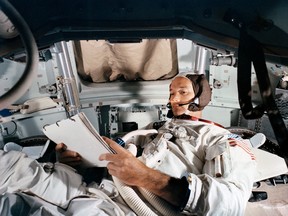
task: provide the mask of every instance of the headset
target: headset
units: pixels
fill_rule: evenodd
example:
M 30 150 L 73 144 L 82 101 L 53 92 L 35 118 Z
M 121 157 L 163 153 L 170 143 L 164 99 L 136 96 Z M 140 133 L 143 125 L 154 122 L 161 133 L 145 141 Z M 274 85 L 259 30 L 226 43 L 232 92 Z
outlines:
M 199 109 L 199 98 L 197 97 L 195 98 L 194 98 L 190 101 L 185 103 L 179 104 L 177 105 L 182 106 L 189 105 L 188 108 L 189 111 L 198 111 Z M 170 101 L 166 106 L 169 110 L 167 114 L 168 119 L 169 118 L 172 118 L 173 116 L 172 110 L 171 109 L 172 107 Z

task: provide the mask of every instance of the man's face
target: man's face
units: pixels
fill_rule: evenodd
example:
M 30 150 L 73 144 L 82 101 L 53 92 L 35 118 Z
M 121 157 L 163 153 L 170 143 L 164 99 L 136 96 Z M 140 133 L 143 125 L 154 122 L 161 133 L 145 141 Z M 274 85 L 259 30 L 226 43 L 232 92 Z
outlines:
M 195 96 L 192 84 L 190 80 L 188 78 L 184 77 L 177 77 L 171 82 L 170 87 L 170 94 L 169 101 L 171 104 L 172 111 L 174 115 L 174 116 L 178 116 L 184 114 L 188 109 L 189 104 L 185 103 L 189 103 L 194 97 Z M 181 104 L 185 104 L 187 105 L 183 105 L 181 107 Z

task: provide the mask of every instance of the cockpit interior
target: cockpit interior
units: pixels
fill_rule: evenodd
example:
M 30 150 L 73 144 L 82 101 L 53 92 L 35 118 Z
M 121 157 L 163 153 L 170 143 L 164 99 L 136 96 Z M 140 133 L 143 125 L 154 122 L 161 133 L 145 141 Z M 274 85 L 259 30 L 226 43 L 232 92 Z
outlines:
M 155 0 L 151 1 L 113 0 L 78 0 L 74 1 L 60 0 L 41 1 L 0 0 L 0 149 L 4 149 L 13 143 L 30 156 L 40 161 L 55 161 L 54 149 L 55 145 L 46 138 L 43 132 L 44 127 L 83 111 L 100 135 L 114 139 L 141 128 L 152 122 L 158 122 L 167 120 L 169 92 L 169 86 L 172 79 L 179 74 L 203 74 L 207 77 L 212 93 L 211 101 L 202 113 L 202 118 L 215 122 L 242 136 L 250 137 L 258 133 L 264 134 L 267 140 L 260 148 L 284 159 L 283 165 L 270 163 L 271 167 L 284 166 L 288 161 L 288 6 L 285 0 L 274 1 L 270 0 L 225 0 L 221 1 Z M 256 198 L 250 200 L 245 215 L 285 215 L 288 211 L 288 173 L 284 170 L 262 181 Z

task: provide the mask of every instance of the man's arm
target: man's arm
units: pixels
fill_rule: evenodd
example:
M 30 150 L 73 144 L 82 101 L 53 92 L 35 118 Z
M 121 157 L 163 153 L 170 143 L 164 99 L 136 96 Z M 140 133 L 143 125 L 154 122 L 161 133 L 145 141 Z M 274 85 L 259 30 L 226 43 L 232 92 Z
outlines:
M 110 139 L 104 137 L 104 140 L 118 153 L 114 154 L 104 154 L 100 156 L 99 160 L 105 160 L 109 161 L 107 166 L 109 174 L 113 175 L 119 179 L 124 183 L 128 185 L 133 186 L 141 187 L 148 190 L 158 196 L 164 199 L 173 205 L 179 207 L 181 207 L 186 204 L 187 198 L 186 194 L 188 190 L 188 182 L 184 179 L 178 179 L 171 177 L 156 170 L 152 169 L 148 167 L 139 160 L 128 151 L 120 146 L 115 142 Z

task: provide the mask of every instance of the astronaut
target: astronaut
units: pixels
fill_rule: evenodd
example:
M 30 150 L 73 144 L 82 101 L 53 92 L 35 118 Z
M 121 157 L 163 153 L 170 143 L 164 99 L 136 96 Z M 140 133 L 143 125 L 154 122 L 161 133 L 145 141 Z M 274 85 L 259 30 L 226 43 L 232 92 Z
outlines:
M 209 102 L 211 98 L 211 90 L 207 80 L 204 75 L 189 75 L 175 77 L 170 84 L 170 90 L 169 106 L 172 110 L 169 114 L 172 119 L 165 122 L 163 126 L 159 128 L 157 137 L 152 139 L 149 135 L 138 139 L 137 145 L 144 149 L 140 160 L 108 138 L 103 139 L 118 153 L 101 155 L 99 159 L 109 161 L 107 168 L 109 173 L 128 185 L 146 189 L 171 204 L 177 209 L 178 213 L 183 212 L 187 214 L 208 215 L 243 215 L 246 204 L 251 194 L 256 166 L 255 158 L 250 149 L 249 143 L 225 129 L 216 123 L 201 119 L 201 111 Z M 81 156 L 74 152 L 62 152 L 61 160 L 81 162 Z M 146 129 L 154 128 L 152 122 Z M 61 144 L 57 148 L 62 148 Z

